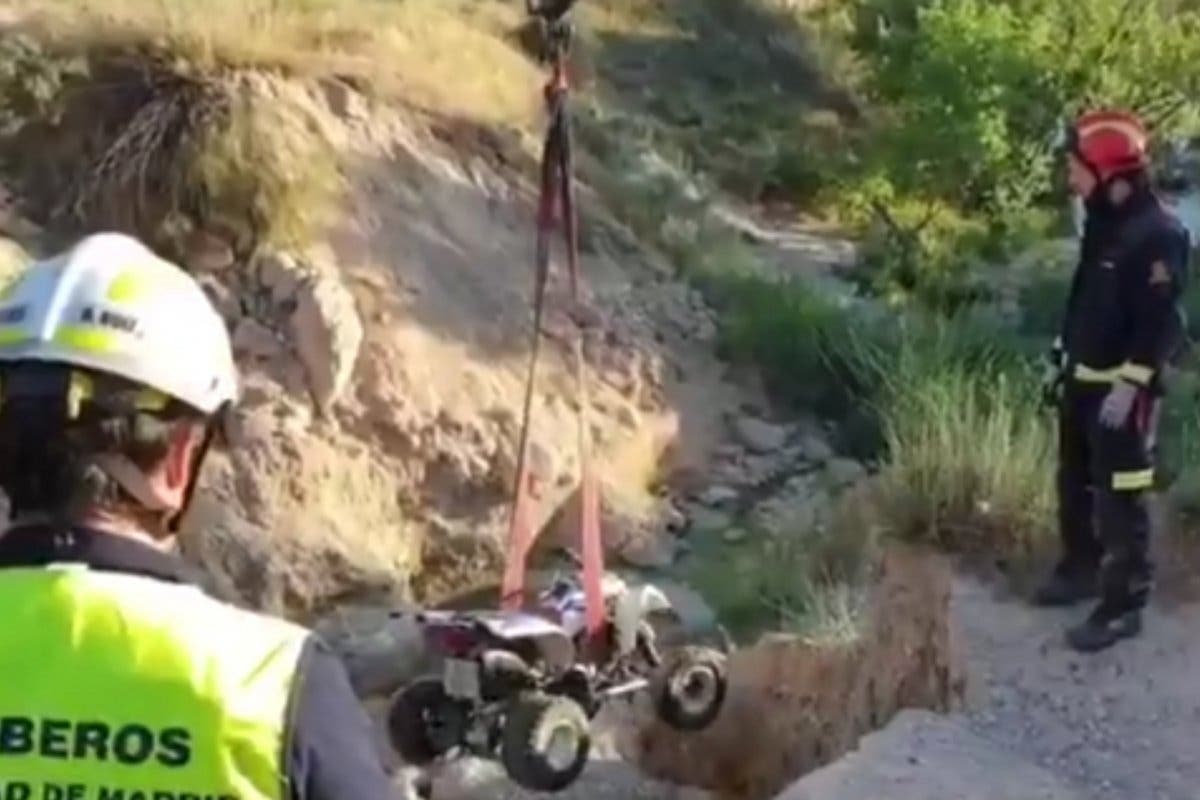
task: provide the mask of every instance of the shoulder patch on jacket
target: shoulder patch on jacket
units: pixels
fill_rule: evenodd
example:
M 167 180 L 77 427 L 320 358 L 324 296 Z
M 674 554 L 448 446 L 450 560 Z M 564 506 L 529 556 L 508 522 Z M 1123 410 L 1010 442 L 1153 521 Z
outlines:
M 1151 285 L 1170 284 L 1172 279 L 1171 272 L 1163 260 L 1156 260 L 1151 266 L 1149 283 Z

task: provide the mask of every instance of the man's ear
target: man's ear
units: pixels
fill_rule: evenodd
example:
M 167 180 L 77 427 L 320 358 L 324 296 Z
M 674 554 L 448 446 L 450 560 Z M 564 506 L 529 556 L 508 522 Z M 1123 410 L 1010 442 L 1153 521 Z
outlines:
M 163 472 L 164 487 L 174 495 L 182 496 L 191 478 L 191 472 L 194 466 L 195 454 L 203 435 L 201 428 L 193 424 L 179 424 L 171 431 Z

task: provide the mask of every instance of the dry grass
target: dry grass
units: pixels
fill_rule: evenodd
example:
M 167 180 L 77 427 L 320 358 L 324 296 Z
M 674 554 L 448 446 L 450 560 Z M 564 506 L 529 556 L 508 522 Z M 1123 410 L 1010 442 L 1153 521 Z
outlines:
M 306 125 L 304 117 L 281 102 L 265 102 L 251 93 L 234 94 L 229 114 L 223 124 L 207 128 L 196 145 L 182 176 L 191 192 L 200 192 L 206 199 L 206 205 L 228 220 L 247 220 L 255 240 L 279 246 L 303 246 L 332 219 L 342 184 L 336 156 L 328 142 Z
M 521 21 L 521 5 L 480 0 L 176 0 L 12 0 L 11 6 L 42 38 L 75 50 L 129 46 L 169 53 L 181 69 L 202 72 L 241 67 L 277 69 L 297 75 L 334 75 L 356 79 L 365 89 L 445 113 L 463 114 L 483 122 L 529 125 L 540 110 L 538 94 L 539 71 L 508 35 Z
M 101 172 L 92 167 L 93 154 L 69 148 L 64 156 L 81 162 L 68 168 L 80 176 L 57 193 L 87 193 L 94 213 L 107 213 L 134 199 L 140 208 L 120 226 L 153 235 L 158 223 L 142 210 L 146 181 L 157 185 L 165 205 L 198 217 L 220 216 L 242 241 L 247 224 L 249 238 L 283 244 L 302 242 L 321 228 L 339 188 L 336 156 L 300 107 L 294 109 L 273 91 L 259 98 L 244 79 L 251 70 L 310 80 L 337 77 L 383 99 L 482 124 L 530 129 L 541 122 L 540 69 L 521 49 L 512 33 L 523 19 L 521 4 L 476 0 L 8 0 L 5 19 L 37 44 L 32 57 L 48 64 L 81 55 L 94 69 L 73 87 L 57 86 L 52 94 L 81 106 L 82 89 L 102 99 L 144 91 L 157 97 L 168 87 L 210 87 L 229 100 L 230 109 L 199 124 L 175 125 L 169 115 L 197 116 L 196 97 L 164 106 L 162 136 L 130 153 L 116 152 L 137 117 L 157 116 L 151 102 L 113 109 L 106 126 L 93 125 L 96 150 L 118 168 Z M 38 109 L 25 109 L 25 121 L 55 127 Z M 77 203 L 72 211 L 81 221 L 98 222 Z M 145 65 L 144 71 L 124 69 L 131 56 Z

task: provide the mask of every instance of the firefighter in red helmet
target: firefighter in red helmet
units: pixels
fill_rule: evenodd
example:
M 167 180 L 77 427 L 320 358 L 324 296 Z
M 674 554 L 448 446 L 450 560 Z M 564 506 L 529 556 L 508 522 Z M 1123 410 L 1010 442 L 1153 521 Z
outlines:
M 1087 213 L 1078 262 L 1054 356 L 1060 367 L 1058 497 L 1063 556 L 1035 598 L 1040 605 L 1065 606 L 1098 596 L 1098 602 L 1084 621 L 1066 632 L 1069 646 L 1081 651 L 1096 651 L 1139 633 L 1153 575 L 1148 550 L 1151 523 L 1146 495 L 1154 485 L 1154 443 L 1163 388 L 1163 371 L 1185 341 L 1185 326 L 1179 300 L 1186 280 L 1190 245 L 1187 230 L 1153 193 L 1149 177 L 1146 128 L 1138 117 L 1125 111 L 1099 110 L 1081 114 L 1068 129 L 1066 157 L 1069 187 L 1083 200 Z

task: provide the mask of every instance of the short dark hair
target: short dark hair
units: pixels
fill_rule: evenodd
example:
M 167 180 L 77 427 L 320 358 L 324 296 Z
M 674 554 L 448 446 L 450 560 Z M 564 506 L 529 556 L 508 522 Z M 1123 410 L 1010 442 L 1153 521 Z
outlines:
M 123 455 L 142 469 L 151 469 L 166 456 L 173 431 L 181 421 L 202 421 L 198 412 L 170 399 L 159 410 L 147 411 L 138 407 L 137 398 L 144 393 L 142 387 L 112 375 L 62 364 L 43 362 L 22 362 L 0 370 L 0 485 L 10 501 L 10 517 L 36 512 L 69 519 L 82 510 L 97 506 L 111 506 L 132 500 L 118 484 L 97 466 L 98 455 Z M 76 390 L 82 383 L 89 387 L 84 397 Z

